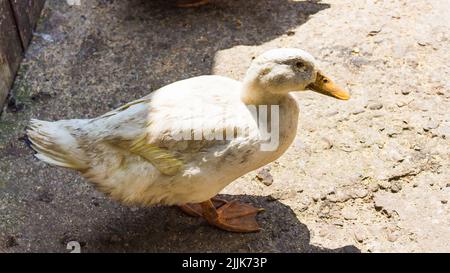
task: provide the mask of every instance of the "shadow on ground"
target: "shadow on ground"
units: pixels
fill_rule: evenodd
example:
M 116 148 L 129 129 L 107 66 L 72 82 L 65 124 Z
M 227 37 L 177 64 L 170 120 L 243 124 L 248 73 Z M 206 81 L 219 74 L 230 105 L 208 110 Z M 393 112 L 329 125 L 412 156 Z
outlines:
M 232 233 L 220 230 L 210 226 L 203 219 L 187 216 L 175 207 L 133 208 L 126 208 L 114 205 L 110 206 L 108 200 L 97 200 L 96 204 L 90 203 L 91 208 L 81 210 L 76 212 L 71 209 L 74 205 L 58 208 L 58 213 L 53 212 L 48 215 L 42 215 L 40 220 L 28 221 L 21 234 L 4 238 L 0 248 L 4 248 L 8 252 L 25 251 L 21 241 L 27 237 L 26 233 L 33 231 L 31 243 L 26 251 L 37 252 L 69 252 L 66 248 L 68 242 L 76 241 L 81 244 L 82 252 L 298 252 L 329 253 L 333 252 L 346 253 L 361 252 L 354 246 L 347 246 L 336 249 L 329 249 L 315 246 L 310 243 L 310 232 L 307 227 L 298 220 L 294 212 L 287 206 L 277 201 L 270 201 L 265 197 L 242 195 L 233 196 L 227 195 L 221 195 L 227 200 L 235 199 L 265 208 L 265 212 L 259 214 L 258 221 L 263 228 L 262 232 L 244 234 Z M 110 210 L 105 215 L 104 209 Z
M 236 199 L 263 207 L 267 210 L 258 216 L 258 220 L 263 229 L 260 233 L 240 234 L 223 231 L 210 226 L 203 219 L 187 216 L 176 208 L 155 208 L 136 217 L 127 213 L 120 216 L 120 220 L 110 223 L 107 230 L 94 234 L 91 241 L 87 242 L 85 246 L 86 251 L 117 252 L 151 251 L 156 252 L 203 252 L 207 251 L 218 252 L 265 252 L 269 251 L 282 252 L 360 252 L 355 246 L 348 246 L 337 249 L 328 249 L 315 246 L 310 244 L 310 233 L 307 227 L 298 221 L 294 212 L 287 206 L 277 201 L 269 202 L 266 197 L 240 195 L 236 196 L 222 195 L 227 200 Z M 103 229 L 104 223 L 100 223 L 99 230 Z M 163 216 L 168 213 L 171 217 Z
M 133 99 L 138 98 L 161 86 L 185 78 L 210 73 L 217 51 L 239 45 L 258 45 L 276 38 L 306 21 L 310 15 L 328 7 L 328 5 L 309 1 L 299 2 L 275 0 L 218 0 L 209 5 L 196 9 L 175 9 L 172 1 L 140 0 L 118 1 L 86 1 L 86 6 L 68 7 L 63 1 L 49 0 L 37 31 L 49 36 L 35 36 L 15 84 L 10 103 L 0 122 L 0 206 L 3 211 L 0 217 L 0 251 L 13 252 L 67 252 L 66 243 L 75 240 L 81 242 L 83 251 L 134 252 L 203 252 L 207 251 L 232 252 L 352 252 L 359 251 L 353 246 L 336 249 L 325 249 L 310 244 L 310 232 L 290 208 L 277 201 L 270 202 L 267 198 L 254 196 L 233 196 L 239 199 L 267 209 L 258 217 L 264 231 L 254 234 L 237 234 L 220 231 L 207 225 L 200 219 L 187 217 L 175 208 L 158 207 L 145 209 L 127 208 L 113 202 L 98 193 L 74 172 L 45 165 L 34 158 L 21 139 L 26 124 L 31 117 L 52 120 L 67 118 L 93 117 Z

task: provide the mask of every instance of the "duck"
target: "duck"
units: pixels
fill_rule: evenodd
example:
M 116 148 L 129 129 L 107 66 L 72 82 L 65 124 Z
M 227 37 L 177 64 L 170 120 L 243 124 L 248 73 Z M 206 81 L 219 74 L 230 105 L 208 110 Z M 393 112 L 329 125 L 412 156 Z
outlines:
M 234 200 L 228 201 L 215 197 L 219 192 L 236 179 L 277 159 L 288 149 L 296 136 L 299 113 L 299 108 L 293 92 L 310 90 L 342 100 L 349 100 L 350 94 L 336 84 L 318 68 L 317 61 L 306 51 L 294 48 L 278 48 L 267 51 L 253 59 L 242 81 L 216 75 L 205 75 L 177 81 L 97 117 L 88 119 L 70 119 L 54 121 L 31 120 L 27 129 L 27 135 L 36 158 L 52 165 L 76 170 L 104 194 L 125 205 L 135 206 L 174 205 L 189 215 L 203 218 L 211 225 L 230 232 L 256 232 L 260 230 L 256 217 L 263 209 Z

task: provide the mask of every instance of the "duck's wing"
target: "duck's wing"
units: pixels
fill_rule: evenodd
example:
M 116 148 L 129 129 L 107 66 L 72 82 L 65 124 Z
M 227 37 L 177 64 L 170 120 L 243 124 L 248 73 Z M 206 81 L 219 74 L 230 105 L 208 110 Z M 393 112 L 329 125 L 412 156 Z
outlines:
M 156 145 L 149 142 L 147 135 L 143 134 L 142 136 L 132 140 L 113 139 L 108 141 L 109 144 L 118 147 L 128 152 L 139 156 L 144 159 L 150 163 L 162 173 L 171 176 L 177 174 L 181 170 L 184 165 L 183 159 L 176 154 L 172 152 L 168 149 L 164 147 L 159 147 Z
M 149 126 L 155 122 L 151 116 L 151 112 L 156 112 L 151 108 L 152 97 L 135 100 L 126 104 L 103 115 L 93 120 L 87 130 L 91 140 L 95 144 L 101 143 L 113 148 L 122 150 L 125 154 L 129 153 L 137 155 L 151 163 L 154 166 L 162 173 L 166 175 L 174 175 L 179 171 L 183 164 L 181 160 L 173 153 L 165 147 L 161 147 L 149 141 Z

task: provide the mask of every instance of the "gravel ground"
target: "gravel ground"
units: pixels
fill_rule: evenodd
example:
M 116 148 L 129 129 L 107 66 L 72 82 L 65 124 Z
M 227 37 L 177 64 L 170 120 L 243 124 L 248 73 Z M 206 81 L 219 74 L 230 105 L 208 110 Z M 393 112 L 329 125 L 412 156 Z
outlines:
M 67 252 L 66 245 L 68 241 L 79 241 L 84 252 L 184 252 L 188 251 L 251 252 L 450 252 L 450 86 L 448 80 L 450 76 L 450 2 L 446 0 L 353 1 L 349 0 L 303 1 L 271 0 L 215 0 L 209 5 L 194 9 L 173 8 L 174 1 L 136 0 L 81 0 L 81 6 L 69 6 L 65 1 L 48 0 L 31 45 L 19 72 L 8 106 L 4 109 L 0 122 L 0 252 Z M 352 99 L 345 103 L 307 92 L 298 95 L 301 113 L 297 140 L 284 156 L 263 169 L 246 175 L 227 187 L 223 193 L 226 198 L 238 198 L 267 209 L 258 218 L 264 230 L 256 234 L 232 234 L 212 228 L 199 219 L 188 217 L 173 207 L 136 208 L 120 206 L 97 192 L 75 172 L 47 165 L 35 159 L 23 140 L 25 126 L 31 117 L 49 120 L 93 117 L 174 81 L 203 74 L 219 74 L 241 80 L 253 56 L 275 47 L 300 47 L 316 56 L 323 70 L 352 92 Z

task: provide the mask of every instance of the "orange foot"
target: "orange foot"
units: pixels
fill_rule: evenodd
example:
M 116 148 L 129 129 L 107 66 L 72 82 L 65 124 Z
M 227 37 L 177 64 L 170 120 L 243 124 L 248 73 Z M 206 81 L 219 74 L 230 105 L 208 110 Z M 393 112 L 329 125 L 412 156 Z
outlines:
M 255 207 L 235 201 L 228 202 L 217 198 L 212 199 L 198 204 L 190 204 L 179 206 L 183 211 L 192 216 L 202 216 L 207 220 L 209 224 L 213 225 L 221 229 L 233 232 L 257 232 L 261 230 L 256 220 L 256 215 L 265 209 Z
M 210 1 L 208 0 L 181 0 L 177 3 L 177 7 L 183 8 L 187 8 L 196 7 L 207 4 Z

